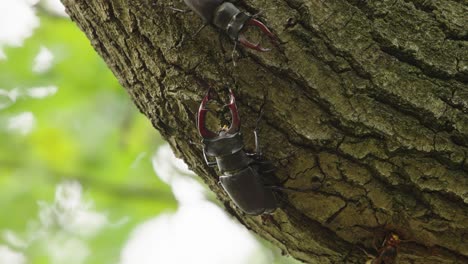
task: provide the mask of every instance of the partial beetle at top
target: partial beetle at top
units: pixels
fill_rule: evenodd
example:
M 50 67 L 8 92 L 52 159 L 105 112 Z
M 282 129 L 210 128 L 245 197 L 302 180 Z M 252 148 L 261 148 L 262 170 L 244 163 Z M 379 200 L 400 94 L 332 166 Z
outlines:
M 220 29 L 226 32 L 227 35 L 233 40 L 248 48 L 263 52 L 271 50 L 270 49 L 263 47 L 259 44 L 256 44 L 248 40 L 243 34 L 247 26 L 254 26 L 259 28 L 263 33 L 267 35 L 272 43 L 276 44 L 276 36 L 260 21 L 245 12 L 240 11 L 233 3 L 222 0 L 184 0 L 185 4 L 202 18 L 206 24 L 211 24 Z

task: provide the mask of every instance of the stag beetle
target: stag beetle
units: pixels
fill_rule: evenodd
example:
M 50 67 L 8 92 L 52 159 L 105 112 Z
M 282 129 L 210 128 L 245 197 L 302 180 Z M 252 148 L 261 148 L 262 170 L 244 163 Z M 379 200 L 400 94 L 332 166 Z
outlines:
M 269 51 L 270 49 L 265 48 L 246 39 L 242 32 L 245 26 L 253 26 L 257 27 L 267 35 L 272 43 L 276 44 L 276 37 L 263 23 L 244 12 L 241 11 L 233 4 L 224 0 L 184 0 L 185 4 L 192 10 L 195 12 L 204 20 L 205 24 L 211 24 L 220 29 L 225 31 L 232 40 L 240 42 L 245 47 L 259 51 Z
M 364 251 L 367 255 L 371 257 L 372 258 L 365 263 L 368 264 L 392 264 L 397 263 L 396 261 L 398 253 L 398 249 L 401 242 L 399 236 L 393 233 L 389 233 L 386 237 L 383 243 L 382 242 L 382 246 L 378 251 L 378 256 L 376 257 L 373 256 Z
M 216 133 L 206 128 L 205 123 L 208 110 L 206 106 L 211 97 L 210 89 L 203 99 L 199 107 L 197 124 L 199 133 L 202 138 L 202 143 L 204 144 L 203 153 L 207 166 L 217 166 L 219 170 L 223 175 L 219 177 L 219 182 L 237 206 L 247 214 L 251 215 L 270 214 L 278 207 L 278 203 L 274 191 L 270 188 L 266 186 L 262 177 L 266 172 L 261 166 L 257 135 L 255 132 L 256 153 L 250 155 L 244 151 L 244 145 L 240 130 L 240 120 L 233 92 L 230 89 L 230 103 L 226 105 L 229 108 L 232 119 L 230 127 L 223 127 L 220 131 Z M 216 161 L 210 161 L 208 157 L 214 157 Z
M 396 263 L 397 256 L 398 254 L 398 250 L 401 240 L 400 240 L 398 235 L 391 233 L 385 239 L 383 243 L 383 246 L 379 249 L 377 258 L 376 258 L 370 263 L 373 264 L 392 264 Z

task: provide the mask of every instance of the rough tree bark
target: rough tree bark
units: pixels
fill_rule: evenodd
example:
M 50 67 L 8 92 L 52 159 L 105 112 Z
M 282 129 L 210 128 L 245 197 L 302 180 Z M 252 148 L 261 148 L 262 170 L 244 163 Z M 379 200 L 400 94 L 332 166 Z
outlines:
M 399 257 L 400 263 L 468 263 L 468 32 L 467 23 L 468 5 L 466 0 L 308 0 L 256 0 L 236 1 L 238 6 L 252 13 L 262 11 L 261 18 L 282 41 L 280 47 L 266 54 L 239 49 L 235 67 L 230 61 L 233 44 L 213 28 L 206 29 L 194 39 L 189 38 L 203 23 L 195 14 L 174 12 L 170 7 L 185 8 L 183 1 L 127 0 L 62 0 L 70 16 L 86 34 L 139 108 L 150 120 L 172 147 L 218 196 L 228 211 L 244 225 L 298 259 L 311 263 L 364 263 L 366 257 L 359 247 L 372 251 L 373 240 L 381 240 L 387 232 L 394 231 L 408 241 L 401 244 Z M 260 107 L 264 102 L 264 113 L 260 132 L 264 153 L 278 168 L 275 176 L 289 187 L 313 186 L 319 179 L 323 185 L 317 191 L 302 193 L 287 192 L 283 195 L 284 207 L 276 212 L 270 221 L 244 215 L 237 210 L 217 184 L 217 172 L 204 164 L 200 147 L 189 142 L 200 142 L 195 125 L 195 113 L 207 87 L 213 87 L 219 95 L 218 103 L 227 100 L 227 86 L 237 94 L 246 145 L 253 148 L 253 129 Z

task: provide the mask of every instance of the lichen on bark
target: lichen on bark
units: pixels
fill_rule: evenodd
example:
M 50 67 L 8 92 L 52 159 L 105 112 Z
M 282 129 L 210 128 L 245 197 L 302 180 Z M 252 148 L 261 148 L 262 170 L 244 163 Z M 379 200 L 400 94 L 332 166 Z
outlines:
M 397 232 L 407 241 L 400 246 L 399 263 L 468 263 L 468 49 L 467 2 L 460 0 L 387 0 L 377 1 L 355 0 L 281 0 L 271 1 L 259 0 L 237 1 L 236 5 L 253 14 L 261 11 L 260 17 L 281 40 L 281 45 L 270 52 L 258 53 L 237 47 L 234 67 L 231 58 L 232 42 L 213 28 L 208 28 L 194 38 L 189 38 L 201 25 L 202 21 L 195 15 L 175 12 L 170 7 L 185 8 L 182 1 L 62 0 L 71 17 L 90 39 L 92 45 L 104 59 L 140 110 L 148 117 L 176 152 L 213 190 L 229 212 L 248 228 L 275 244 L 294 257 L 309 263 L 364 263 L 366 257 L 360 247 L 372 251 L 374 239 L 380 240 L 389 232 Z M 200 101 L 209 86 L 215 89 L 220 104 L 227 98 L 227 88 L 232 88 L 237 95 L 246 146 L 253 149 L 252 131 L 262 103 L 264 113 L 260 128 L 263 153 L 277 166 L 276 177 L 288 187 L 311 186 L 320 181 L 322 185 L 318 190 L 304 193 L 287 192 L 282 195 L 283 207 L 276 212 L 271 222 L 243 215 L 232 204 L 217 183 L 217 172 L 204 164 L 200 147 L 190 143 L 199 141 L 194 119 Z

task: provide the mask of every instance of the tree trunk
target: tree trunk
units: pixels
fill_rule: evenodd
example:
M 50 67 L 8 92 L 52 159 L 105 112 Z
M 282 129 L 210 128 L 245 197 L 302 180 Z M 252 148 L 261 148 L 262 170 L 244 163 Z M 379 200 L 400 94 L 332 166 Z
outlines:
M 204 23 L 195 13 L 176 12 L 169 7 L 186 9 L 183 1 L 77 0 L 62 0 L 70 16 L 86 34 L 97 51 L 104 59 L 139 108 L 152 122 L 176 152 L 208 185 L 225 205 L 227 211 L 248 228 L 275 244 L 294 257 L 309 263 L 364 263 L 367 258 L 362 249 L 375 253 L 372 244 L 391 232 L 399 234 L 404 240 L 400 246 L 399 263 L 468 263 L 468 33 L 467 22 L 468 6 L 466 0 L 384 0 L 376 1 L 354 0 L 280 0 L 272 1 L 256 0 L 238 1 L 236 5 L 252 14 L 261 12 L 260 18 L 281 39 L 281 44 L 270 52 L 261 53 L 238 47 L 232 62 L 233 43 L 219 31 L 210 26 L 192 39 L 191 35 Z M 232 203 L 217 183 L 217 171 L 205 165 L 202 155 L 195 123 L 198 106 L 208 87 L 213 87 L 219 104 L 225 103 L 228 97 L 227 87 L 234 89 L 242 121 L 242 129 L 247 148 L 253 149 L 253 129 L 262 104 L 264 113 L 260 126 L 260 137 L 263 154 L 277 166 L 275 177 L 287 187 L 301 188 L 316 186 L 318 180 L 322 185 L 318 190 L 307 192 L 282 192 L 282 206 L 270 220 L 243 215 Z

